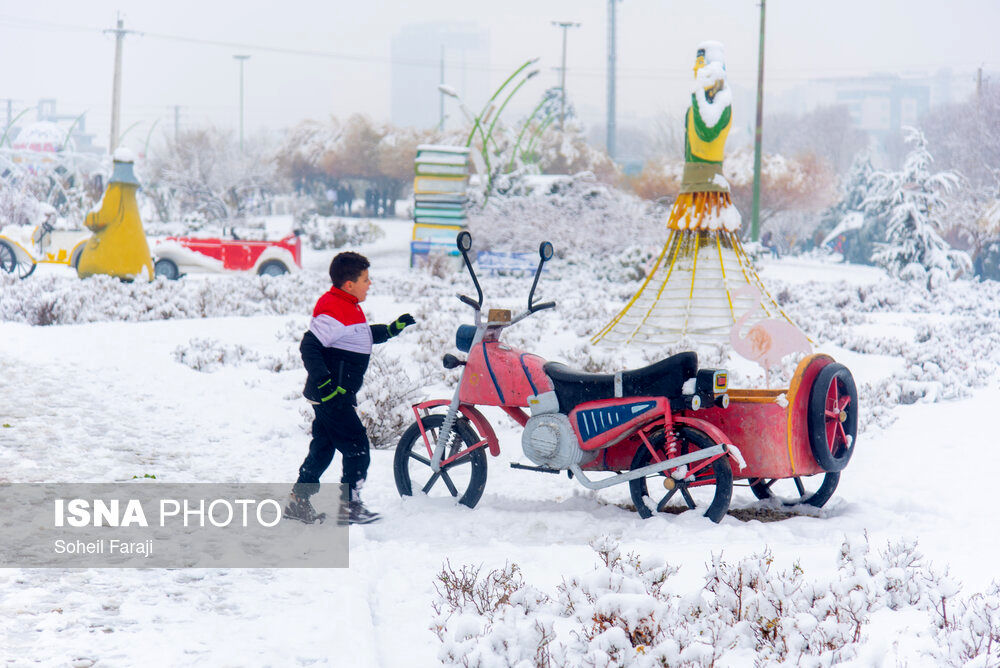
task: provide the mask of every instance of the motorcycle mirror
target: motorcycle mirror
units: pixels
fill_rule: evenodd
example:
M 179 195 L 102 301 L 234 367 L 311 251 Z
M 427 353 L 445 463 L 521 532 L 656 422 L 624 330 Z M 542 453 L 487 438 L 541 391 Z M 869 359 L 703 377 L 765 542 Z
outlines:
M 483 301 L 483 293 L 470 260 L 469 255 L 471 248 L 471 234 L 467 231 L 463 230 L 457 236 L 456 242 L 457 246 L 460 251 L 465 265 L 472 279 L 478 295 L 478 303 L 470 298 L 460 296 L 461 300 L 477 309 L 481 308 Z
M 540 243 L 539 250 L 539 254 L 542 261 L 547 261 L 551 259 L 553 255 L 553 247 L 551 243 L 547 241 Z

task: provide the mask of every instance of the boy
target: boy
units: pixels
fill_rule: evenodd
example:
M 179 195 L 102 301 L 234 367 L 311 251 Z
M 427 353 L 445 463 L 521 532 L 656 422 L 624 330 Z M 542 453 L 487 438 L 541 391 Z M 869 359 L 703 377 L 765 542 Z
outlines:
M 284 512 L 284 517 L 310 523 L 324 520 L 325 514 L 316 514 L 308 498 L 319 490 L 319 478 L 331 463 L 335 450 L 340 450 L 343 460 L 342 484 L 346 485 L 339 519 L 340 523 L 365 524 L 379 520 L 379 515 L 368 510 L 361 502 L 360 491 L 365 480 L 370 461 L 367 433 L 355 410 L 357 392 L 360 388 L 369 362 L 372 344 L 385 342 L 416 321 L 407 313 L 388 325 L 369 325 L 359 303 L 365 300 L 371 281 L 368 274 L 370 263 L 364 256 L 353 252 L 342 252 L 332 260 L 329 271 L 333 286 L 317 300 L 309 329 L 303 337 L 300 350 L 308 376 L 303 394 L 315 409 L 309 452 L 299 470 L 298 479 Z

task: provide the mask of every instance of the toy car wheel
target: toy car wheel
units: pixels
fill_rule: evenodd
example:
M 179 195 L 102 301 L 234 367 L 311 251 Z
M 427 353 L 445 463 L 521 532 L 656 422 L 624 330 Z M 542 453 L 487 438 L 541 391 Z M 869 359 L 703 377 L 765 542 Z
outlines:
M 760 478 L 751 480 L 750 487 L 753 494 L 759 499 L 763 500 L 776 498 L 785 506 L 808 505 L 820 508 L 830 499 L 839 484 L 840 472 L 829 472 L 821 476 L 798 477 L 782 479 L 768 479 Z M 810 490 L 818 483 L 818 487 L 814 491 Z M 791 490 L 794 484 L 794 492 Z
M 11 245 L 4 241 L 0 241 L 0 272 L 11 273 L 22 279 L 26 278 L 32 274 L 36 267 L 36 262 L 20 259 Z
M 70 265 L 74 270 L 78 270 L 80 260 L 82 256 L 82 247 L 76 250 L 73 254 L 71 258 Z
M 723 456 L 680 481 L 666 471 L 630 481 L 629 485 L 631 498 L 639 515 L 645 519 L 651 517 L 656 513 L 667 513 L 676 514 L 683 511 L 704 509 L 703 515 L 716 523 L 720 522 L 728 510 L 732 495 L 733 482 L 732 473 L 727 457 Z M 702 431 L 689 427 L 680 427 L 676 432 L 680 454 L 686 454 L 716 445 L 712 439 Z M 637 449 L 631 465 L 632 470 L 646 466 L 654 462 L 654 456 L 644 444 Z M 664 432 L 660 430 L 652 435 L 649 440 L 656 454 L 656 462 L 666 457 Z M 694 468 L 699 464 L 694 462 L 688 468 Z
M 401 496 L 411 496 L 418 492 L 432 496 L 451 497 L 471 509 L 477 504 L 484 490 L 487 476 L 487 459 L 483 449 L 479 448 L 447 465 L 436 473 L 431 470 L 431 457 L 438 433 L 444 421 L 444 415 L 434 414 L 425 417 L 421 420 L 431 446 L 431 453 L 421 434 L 419 426 L 415 421 L 402 436 L 396 448 L 394 459 L 394 473 L 397 490 Z M 465 419 L 459 418 L 455 423 L 450 444 L 445 451 L 445 459 L 481 441 Z
M 858 399 L 856 387 L 850 371 L 840 363 L 831 363 L 821 369 L 814 381 L 810 391 L 808 407 L 808 422 L 811 451 L 816 461 L 826 472 L 837 472 L 843 470 L 853 454 L 857 432 L 858 410 Z
M 278 276 L 288 273 L 288 268 L 282 262 L 275 260 L 270 260 L 263 263 L 258 269 L 258 275 L 265 276 Z
M 154 276 L 158 277 L 162 277 L 168 280 L 176 280 L 180 277 L 180 273 L 176 263 L 171 260 L 163 258 L 156 261 L 154 265 Z

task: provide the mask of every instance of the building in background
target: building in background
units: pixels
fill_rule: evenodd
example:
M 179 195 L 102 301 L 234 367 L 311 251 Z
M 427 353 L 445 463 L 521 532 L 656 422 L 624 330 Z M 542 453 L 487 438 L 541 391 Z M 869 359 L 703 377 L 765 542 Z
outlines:
M 822 107 L 840 105 L 846 106 L 854 126 L 868 135 L 874 148 L 884 154 L 891 154 L 897 146 L 904 126 L 918 126 L 921 118 L 933 107 L 966 101 L 976 92 L 975 74 L 969 72 L 957 73 L 949 69 L 942 69 L 933 74 L 873 74 L 861 77 L 835 77 L 811 80 L 784 92 L 778 93 L 765 103 L 767 108 L 793 110 L 803 113 Z
M 57 114 L 57 100 L 49 98 L 38 100 L 35 123 L 29 122 L 25 116 L 16 124 L 11 127 L 8 134 L 9 145 L 13 148 L 40 151 L 59 151 L 67 149 L 80 153 L 102 153 L 104 149 L 93 144 L 94 135 L 86 132 L 86 112 L 78 114 Z M 13 106 L 8 103 L 4 128 L 13 121 Z
M 438 127 L 441 122 L 442 96 L 437 87 L 442 81 L 441 61 L 444 62 L 443 81 L 457 91 L 472 113 L 477 114 L 491 93 L 490 50 L 489 32 L 471 23 L 448 22 L 407 25 L 393 37 L 391 44 L 391 72 L 390 115 L 393 124 L 424 129 Z M 460 113 L 454 101 L 449 99 L 445 105 L 445 126 L 465 126 L 466 119 L 453 117 Z

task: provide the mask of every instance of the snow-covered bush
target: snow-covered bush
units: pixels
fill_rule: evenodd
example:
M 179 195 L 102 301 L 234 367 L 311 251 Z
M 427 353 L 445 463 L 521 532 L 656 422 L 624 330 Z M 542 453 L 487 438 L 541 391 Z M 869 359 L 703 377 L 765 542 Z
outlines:
M 301 272 L 277 277 L 242 275 L 220 277 L 210 281 L 168 281 L 160 279 L 150 282 L 127 283 L 108 276 L 99 275 L 82 280 L 54 275 L 33 277 L 20 281 L 8 274 L 0 274 L 0 320 L 23 322 L 34 325 L 68 324 L 105 321 L 146 321 L 167 319 L 311 313 L 317 296 L 329 288 L 329 281 L 322 276 Z
M 374 348 L 370 360 L 370 368 L 365 377 L 365 381 L 359 394 L 357 412 L 367 431 L 372 447 L 385 448 L 395 447 L 400 435 L 415 420 L 411 407 L 418 389 L 423 386 L 411 380 L 404 364 L 396 357 L 391 357 L 378 348 Z
M 554 634 L 551 625 L 541 621 L 526 625 L 518 623 L 522 618 L 535 612 L 548 601 L 547 597 L 535 588 L 525 584 L 518 564 L 509 563 L 480 577 L 482 567 L 463 565 L 457 571 L 446 561 L 433 584 L 438 596 L 433 604 L 434 612 L 431 628 L 443 644 L 437 656 L 446 665 L 472 667 L 529 665 L 541 667 L 550 665 L 549 643 Z
M 378 226 L 367 220 L 358 220 L 310 215 L 300 222 L 300 228 L 304 234 L 306 243 L 314 250 L 321 250 L 341 248 L 349 246 L 354 247 L 375 241 L 384 237 L 384 233 Z
M 972 262 L 965 252 L 953 250 L 939 234 L 944 225 L 945 203 L 942 195 L 956 186 L 959 181 L 958 174 L 948 171 L 930 173 L 930 164 L 933 160 L 923 134 L 917 129 L 910 127 L 905 130 L 905 142 L 912 146 L 901 170 L 897 172 L 877 172 L 871 176 L 874 189 L 865 200 L 865 206 L 879 212 L 887 211 L 886 243 L 878 245 L 872 259 L 895 276 L 926 283 L 930 289 L 972 270 Z
M 937 645 L 918 649 L 942 665 L 996 665 L 1000 655 L 1000 587 L 995 582 L 986 592 L 956 600 L 960 585 L 926 563 L 913 541 L 890 542 L 876 553 L 867 538 L 843 541 L 838 557 L 838 570 L 833 576 L 810 580 L 797 563 L 781 571 L 768 548 L 730 562 L 717 554 L 707 566 L 701 589 L 682 590 L 671 581 L 680 569 L 659 559 L 623 554 L 616 536 L 602 536 L 590 543 L 600 560 L 591 572 L 566 576 L 552 597 L 524 582 L 517 567 L 509 564 L 480 580 L 480 567 L 461 566 L 457 571 L 447 562 L 439 576 L 431 629 L 442 643 L 438 657 L 448 666 L 548 666 L 556 658 L 556 665 L 614 667 L 745 665 L 792 665 L 831 666 L 856 658 L 878 615 L 881 629 L 893 623 L 892 616 L 911 610 L 904 626 L 912 624 L 912 612 L 922 616 Z
M 173 356 L 176 361 L 198 371 L 211 372 L 225 366 L 237 365 L 244 362 L 251 362 L 259 360 L 259 354 L 239 344 L 227 344 L 215 339 L 194 338 L 187 345 L 179 346 L 173 351 Z
M 625 192 L 602 184 L 592 174 L 582 173 L 536 189 L 512 187 L 508 194 L 492 196 L 480 207 L 471 212 L 468 226 L 478 250 L 534 251 L 542 240 L 551 240 L 558 258 L 577 260 L 614 255 L 637 245 L 646 248 L 661 248 L 666 238 L 665 213 L 661 208 Z
M 874 384 L 860 383 L 858 389 L 865 416 L 859 428 L 889 425 L 891 407 L 904 403 L 943 401 L 964 397 L 974 388 L 983 386 L 993 378 L 1000 359 L 1000 332 L 996 327 L 996 312 L 1000 297 L 1000 285 L 992 281 L 973 283 L 964 281 L 948 282 L 929 292 L 922 285 L 890 278 L 870 285 L 852 286 L 842 283 L 806 283 L 788 286 L 774 279 L 771 286 L 782 295 L 783 308 L 814 342 L 833 344 L 855 352 L 896 357 L 904 361 L 897 373 Z M 891 337 L 866 328 L 879 314 L 912 314 L 902 323 L 913 330 L 912 339 Z M 930 319 L 921 316 L 928 313 L 941 314 L 946 317 Z
M 276 373 L 283 371 L 303 368 L 296 340 L 294 346 L 289 345 L 286 350 L 277 355 L 264 354 L 239 344 L 226 343 L 216 339 L 195 337 L 185 345 L 178 346 L 173 352 L 173 356 L 176 361 L 198 371 L 213 372 L 225 366 L 237 366 L 243 364 L 253 364 L 262 369 Z

